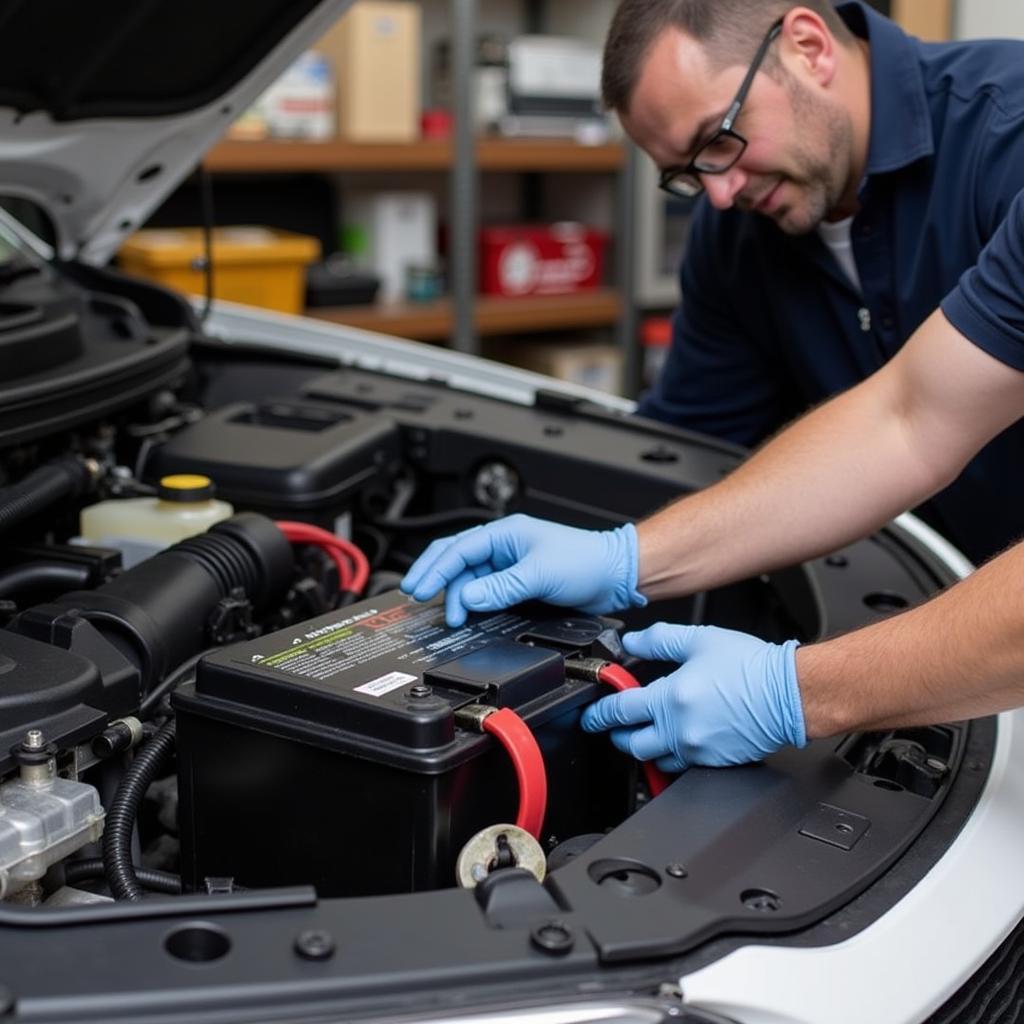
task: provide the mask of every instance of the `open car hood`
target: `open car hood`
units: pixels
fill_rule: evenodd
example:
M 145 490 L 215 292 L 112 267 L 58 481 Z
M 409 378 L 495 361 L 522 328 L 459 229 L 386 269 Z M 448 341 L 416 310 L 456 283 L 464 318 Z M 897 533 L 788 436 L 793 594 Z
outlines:
M 42 207 L 54 222 L 59 256 L 99 264 L 109 259 L 125 236 L 138 228 L 241 112 L 341 15 L 352 0 L 255 0 L 243 5 L 208 4 L 197 0 L 152 0 L 83 5 L 61 0 L 32 4 L 8 0 L 0 4 L 0 194 L 27 198 Z

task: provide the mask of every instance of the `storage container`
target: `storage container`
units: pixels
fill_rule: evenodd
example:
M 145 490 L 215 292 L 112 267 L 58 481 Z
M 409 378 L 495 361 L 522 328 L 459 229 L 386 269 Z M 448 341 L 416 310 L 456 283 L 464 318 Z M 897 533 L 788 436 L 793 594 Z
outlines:
M 602 283 L 607 234 L 575 222 L 561 222 L 549 225 L 516 225 L 484 227 L 480 232 L 480 290 L 483 294 L 509 297 L 566 294 L 594 289 Z
M 303 310 L 306 266 L 320 257 L 320 245 L 316 238 L 262 227 L 240 226 L 214 229 L 212 243 L 214 269 L 213 297 L 290 313 L 299 313 Z M 202 231 L 198 228 L 145 229 L 128 238 L 119 252 L 119 264 L 125 272 L 147 278 L 176 291 L 188 294 L 204 294 L 206 286 L 204 267 L 205 254 Z

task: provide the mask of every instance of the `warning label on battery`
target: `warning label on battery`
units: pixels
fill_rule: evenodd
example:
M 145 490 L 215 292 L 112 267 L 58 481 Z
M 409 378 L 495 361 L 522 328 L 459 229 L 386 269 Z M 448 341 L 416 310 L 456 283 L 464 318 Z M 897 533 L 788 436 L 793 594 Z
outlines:
M 366 693 L 372 696 L 381 696 L 407 684 L 415 681 L 418 677 L 409 674 L 395 671 L 382 676 L 354 688 L 354 692 Z
M 422 604 L 397 594 L 383 596 L 378 603 L 370 603 L 304 623 L 292 632 L 285 630 L 243 646 L 232 660 L 249 665 L 269 668 L 310 681 L 328 682 L 334 687 L 344 675 L 347 690 L 378 697 L 418 679 L 429 667 L 484 646 L 497 639 L 513 636 L 529 627 L 531 621 L 515 613 L 500 613 L 454 631 L 445 625 L 443 604 L 436 602 Z

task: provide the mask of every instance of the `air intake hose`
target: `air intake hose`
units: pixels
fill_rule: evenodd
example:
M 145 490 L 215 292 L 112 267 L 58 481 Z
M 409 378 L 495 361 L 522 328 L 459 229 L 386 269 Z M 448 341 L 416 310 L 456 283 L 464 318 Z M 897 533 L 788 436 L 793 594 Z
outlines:
M 93 591 L 79 591 L 65 594 L 46 608 L 75 609 L 140 669 L 143 694 L 149 691 L 168 672 L 209 645 L 209 620 L 221 601 L 240 588 L 256 613 L 282 600 L 292 579 L 293 559 L 290 544 L 271 520 L 254 513 L 242 513 L 215 525 L 207 533 L 184 540 L 127 571 Z

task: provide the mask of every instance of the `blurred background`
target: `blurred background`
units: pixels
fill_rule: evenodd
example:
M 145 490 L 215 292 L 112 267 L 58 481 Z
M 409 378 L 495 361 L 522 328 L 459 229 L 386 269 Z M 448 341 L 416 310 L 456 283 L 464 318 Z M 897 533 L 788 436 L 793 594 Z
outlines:
M 188 292 L 203 292 L 201 224 L 205 197 L 214 233 L 214 295 L 475 353 L 632 398 L 658 370 L 670 337 L 672 312 L 681 300 L 676 275 L 690 225 L 691 203 L 658 193 L 651 161 L 634 150 L 599 102 L 600 48 L 615 5 L 611 0 L 360 0 L 239 119 L 202 165 L 120 250 L 121 266 Z M 1024 4 L 991 0 L 894 0 L 873 5 L 924 39 L 1024 35 Z

